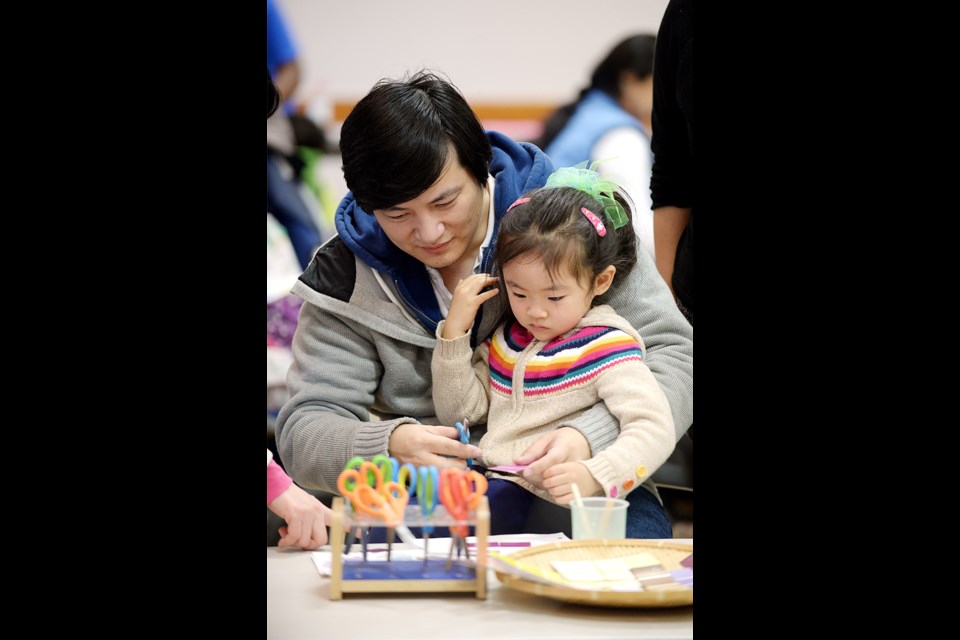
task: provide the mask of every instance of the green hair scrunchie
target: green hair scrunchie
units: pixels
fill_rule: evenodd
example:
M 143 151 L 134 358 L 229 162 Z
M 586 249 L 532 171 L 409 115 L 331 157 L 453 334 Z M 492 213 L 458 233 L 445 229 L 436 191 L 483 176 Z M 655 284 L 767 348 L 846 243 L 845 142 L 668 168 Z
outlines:
M 603 210 L 615 229 L 622 227 L 629 221 L 627 214 L 619 202 L 615 200 L 614 193 L 618 186 L 615 182 L 602 178 L 598 172 L 594 170 L 596 162 L 587 167 L 587 161 L 583 161 L 577 165 L 570 167 L 559 168 L 549 176 L 543 188 L 570 187 L 588 194 L 601 203 Z

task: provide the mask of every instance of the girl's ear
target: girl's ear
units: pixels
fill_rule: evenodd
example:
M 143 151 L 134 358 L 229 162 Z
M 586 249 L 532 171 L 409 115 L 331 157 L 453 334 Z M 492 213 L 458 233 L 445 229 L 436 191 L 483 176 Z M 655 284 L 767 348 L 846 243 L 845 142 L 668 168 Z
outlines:
M 597 296 L 604 294 L 609 289 L 613 282 L 616 271 L 616 267 L 613 265 L 609 265 L 595 277 L 593 294 Z

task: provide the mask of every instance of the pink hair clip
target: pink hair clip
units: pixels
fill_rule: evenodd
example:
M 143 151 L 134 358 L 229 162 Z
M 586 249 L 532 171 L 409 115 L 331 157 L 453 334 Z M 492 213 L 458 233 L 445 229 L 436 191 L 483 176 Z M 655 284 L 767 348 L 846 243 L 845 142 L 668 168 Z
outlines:
M 581 207 L 581 211 L 586 218 L 590 221 L 597 231 L 598 235 L 602 237 L 606 235 L 606 230 L 604 225 L 600 219 L 592 212 L 584 207 Z
M 507 210 L 508 211 L 517 206 L 526 203 L 530 201 L 530 197 L 522 197 L 517 199 L 514 203 L 510 205 Z

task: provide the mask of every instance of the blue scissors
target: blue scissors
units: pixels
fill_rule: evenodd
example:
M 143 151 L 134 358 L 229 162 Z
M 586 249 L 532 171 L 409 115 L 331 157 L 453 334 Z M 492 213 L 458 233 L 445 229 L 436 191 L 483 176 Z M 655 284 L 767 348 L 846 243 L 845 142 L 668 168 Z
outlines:
M 437 467 L 433 465 L 419 467 L 419 479 L 416 483 L 416 496 L 422 512 L 425 518 L 431 518 L 438 503 L 439 483 L 439 472 Z M 426 568 L 428 557 L 428 543 L 430 534 L 433 530 L 433 525 L 426 524 L 421 527 L 424 540 L 424 565 Z
M 469 428 L 469 421 L 465 418 L 462 423 L 458 421 L 455 425 L 458 432 L 459 441 L 464 444 L 469 444 L 470 435 Z M 467 458 L 466 462 L 468 469 L 473 463 L 473 458 Z

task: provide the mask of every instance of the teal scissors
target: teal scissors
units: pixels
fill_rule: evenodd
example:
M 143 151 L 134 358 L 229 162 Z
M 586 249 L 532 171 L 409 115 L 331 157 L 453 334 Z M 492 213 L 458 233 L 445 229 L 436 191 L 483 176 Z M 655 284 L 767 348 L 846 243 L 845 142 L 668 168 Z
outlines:
M 431 518 L 438 502 L 439 472 L 437 467 L 433 465 L 419 467 L 419 479 L 416 484 L 416 495 L 421 511 L 425 518 Z M 426 568 L 428 557 L 428 545 L 429 537 L 433 530 L 433 525 L 426 524 L 421 527 L 424 541 L 424 565 Z

